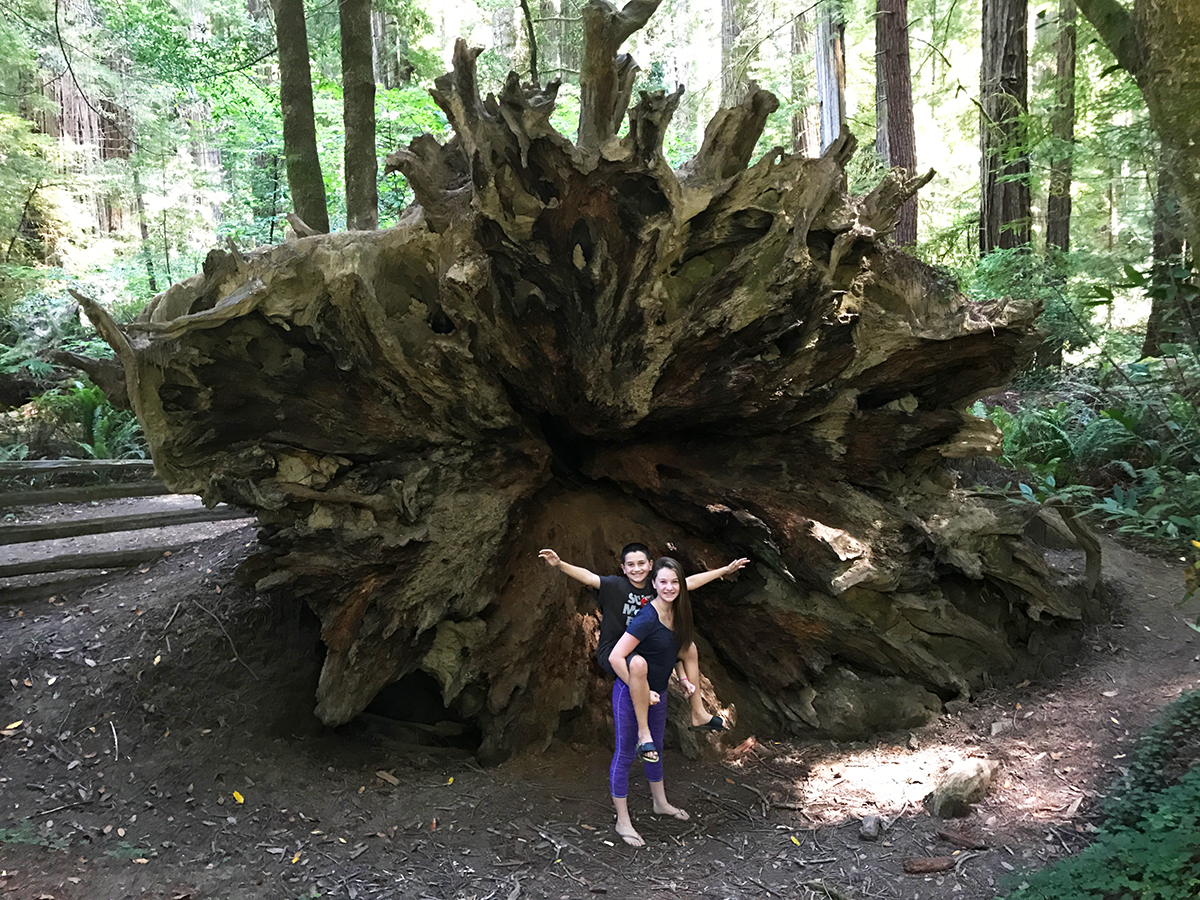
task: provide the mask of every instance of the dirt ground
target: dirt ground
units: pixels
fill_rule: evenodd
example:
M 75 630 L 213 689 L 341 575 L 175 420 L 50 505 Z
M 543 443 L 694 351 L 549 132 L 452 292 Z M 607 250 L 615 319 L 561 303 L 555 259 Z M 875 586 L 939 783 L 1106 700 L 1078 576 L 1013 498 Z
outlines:
M 232 571 L 255 543 L 254 528 L 219 523 L 192 547 L 86 587 L 49 583 L 41 593 L 0 594 L 0 820 L 0 897 L 25 900 L 395 898 L 474 900 L 608 896 L 631 898 L 993 898 L 1004 880 L 1078 850 L 1089 842 L 1099 801 L 1154 713 L 1184 690 L 1200 687 L 1200 639 L 1174 604 L 1182 589 L 1182 563 L 1104 542 L 1104 570 L 1111 620 L 1077 628 L 1073 654 L 1048 653 L 1038 681 L 996 687 L 920 730 L 853 745 L 789 740 L 740 732 L 713 738 L 707 757 L 687 761 L 668 744 L 666 782 L 671 800 L 691 813 L 689 822 L 653 818 L 644 781 L 631 790 L 630 807 L 648 846 L 635 850 L 616 838 L 607 790 L 608 747 L 561 744 L 485 770 L 439 726 L 406 726 L 370 716 L 337 730 L 323 729 L 310 714 L 320 658 L 315 617 L 285 599 L 256 598 L 235 584 Z M 966 819 L 944 824 L 925 813 L 920 801 L 949 765 L 971 755 L 1002 762 L 997 785 Z M 904 859 L 955 853 L 936 833 L 945 824 L 970 833 L 988 849 L 959 851 L 953 871 L 923 876 L 903 873 Z M 859 840 L 860 821 L 878 814 L 888 827 L 876 843 Z M 1054 552 L 1056 567 L 1082 569 L 1082 554 Z

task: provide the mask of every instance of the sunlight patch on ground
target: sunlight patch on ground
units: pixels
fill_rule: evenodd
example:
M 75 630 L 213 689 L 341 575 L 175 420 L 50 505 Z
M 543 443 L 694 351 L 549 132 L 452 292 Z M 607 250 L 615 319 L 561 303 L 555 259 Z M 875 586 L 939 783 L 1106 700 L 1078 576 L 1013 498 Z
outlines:
M 793 784 L 794 800 L 800 803 L 810 818 L 823 821 L 874 814 L 891 818 L 907 812 L 920 811 L 922 799 L 933 790 L 939 776 L 956 763 L 971 755 L 962 748 L 950 745 L 936 745 L 910 750 L 897 746 L 882 745 L 867 749 L 834 751 L 813 763 L 807 776 Z

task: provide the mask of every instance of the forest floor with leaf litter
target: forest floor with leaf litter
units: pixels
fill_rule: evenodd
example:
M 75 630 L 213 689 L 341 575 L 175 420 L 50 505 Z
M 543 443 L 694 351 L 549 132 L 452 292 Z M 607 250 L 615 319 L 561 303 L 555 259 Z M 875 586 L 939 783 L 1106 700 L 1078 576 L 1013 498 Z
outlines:
M 207 526 L 217 536 L 91 587 L 8 604 L 0 590 L 0 757 L 0 898 L 79 900 L 118 898 L 293 900 L 297 898 L 655 898 L 993 898 L 1005 879 L 1077 851 L 1090 842 L 1099 802 L 1142 731 L 1167 702 L 1200 684 L 1200 639 L 1177 606 L 1184 564 L 1103 541 L 1108 621 L 1074 627 L 1071 654 L 1050 653 L 1037 682 L 997 686 L 923 728 L 860 745 L 784 740 L 739 731 L 713 738 L 705 758 L 686 760 L 668 743 L 665 775 L 670 798 L 692 814 L 688 822 L 650 816 L 649 797 L 635 765 L 629 805 L 647 846 L 636 851 L 616 838 L 606 784 L 610 747 L 561 743 L 493 768 L 480 767 L 466 750 L 437 745 L 436 727 L 416 731 L 373 716 L 330 731 L 311 714 L 319 661 L 319 624 L 308 611 L 285 599 L 255 597 L 236 584 L 232 572 L 254 545 L 254 527 Z M 968 755 L 998 760 L 1003 768 L 989 796 L 965 820 L 936 821 L 920 805 L 942 771 Z M 956 855 L 955 869 L 934 875 L 904 874 L 905 858 Z M 988 849 L 961 850 L 936 836 L 942 826 L 967 833 Z M 859 839 L 860 821 L 877 814 L 888 826 L 876 843 Z M 1057 568 L 1082 571 L 1082 553 L 1052 550 L 1048 557 Z

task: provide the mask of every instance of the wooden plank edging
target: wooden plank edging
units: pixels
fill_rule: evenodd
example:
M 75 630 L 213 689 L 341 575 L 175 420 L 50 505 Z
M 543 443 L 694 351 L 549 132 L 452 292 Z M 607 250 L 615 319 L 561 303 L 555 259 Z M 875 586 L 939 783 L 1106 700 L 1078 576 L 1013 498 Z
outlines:
M 112 516 L 64 521 L 0 527 L 0 546 L 81 536 L 236 519 L 252 517 L 243 510 L 224 506 L 213 509 L 196 509 L 170 510 L 121 516 Z
M 66 474 L 100 472 L 138 471 L 153 472 L 154 465 L 152 460 L 139 459 L 129 460 L 115 460 L 111 459 L 93 460 L 59 459 L 55 460 L 10 460 L 0 461 L 0 475 L 5 476 L 52 473 L 57 474 Z
M 18 563 L 0 564 L 0 578 L 4 578 L 74 570 L 126 568 L 157 559 L 167 552 L 176 552 L 192 545 L 185 543 L 141 549 L 65 555 Z
M 12 508 L 47 504 L 88 502 L 92 501 L 165 495 L 172 492 L 163 484 L 156 482 L 93 486 L 67 487 L 5 492 L 0 491 L 0 508 Z

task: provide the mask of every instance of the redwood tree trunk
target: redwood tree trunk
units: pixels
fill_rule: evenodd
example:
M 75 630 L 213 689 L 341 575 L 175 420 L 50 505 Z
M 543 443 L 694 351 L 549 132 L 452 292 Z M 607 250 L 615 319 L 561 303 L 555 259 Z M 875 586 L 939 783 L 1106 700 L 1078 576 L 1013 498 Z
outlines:
M 1059 13 L 1059 29 L 1056 41 L 1056 60 L 1055 105 L 1051 120 L 1051 132 L 1055 140 L 1054 151 L 1051 163 L 1046 218 L 1046 241 L 1048 247 L 1054 247 L 1064 252 L 1070 250 L 1070 228 L 1075 112 L 1076 8 L 1074 0 L 1060 0 Z
M 371 10 L 371 17 L 373 68 L 376 81 L 388 90 L 397 88 L 410 81 L 414 68 L 409 59 L 410 48 L 404 31 L 392 13 L 379 10 Z
M 1031 229 L 1031 201 L 1029 181 L 1029 161 L 1025 145 L 1025 130 L 1021 120 L 1027 107 L 1027 0 L 983 0 L 982 62 L 981 71 L 981 195 L 980 250 L 984 254 L 996 248 L 1013 248 L 1029 244 Z
M 1102 39 L 1138 84 L 1148 105 L 1150 121 L 1161 139 L 1168 166 L 1175 173 L 1189 244 L 1200 247 L 1200 152 L 1200 116 L 1195 114 L 1200 98 L 1200 53 L 1195 52 L 1200 43 L 1200 5 L 1193 0 L 1136 0 L 1131 13 L 1119 0 L 1076 0 L 1081 13 L 1089 19 Z
M 752 153 L 777 100 L 758 88 L 711 120 L 697 156 L 673 171 L 661 145 L 681 92 L 645 94 L 618 137 L 630 94 L 616 50 L 657 5 L 634 0 L 623 9 L 589 3 L 579 146 L 550 127 L 557 85 L 524 88 L 514 72 L 496 95 L 481 97 L 473 51 L 460 41 L 433 94 L 455 131 L 445 145 L 426 135 L 390 156 L 418 197 L 395 229 L 327 235 L 239 256 L 213 250 L 202 273 L 159 296 L 125 333 L 91 303 L 86 305 L 120 358 L 159 473 L 174 489 L 255 509 L 263 525 L 260 551 L 240 571 L 259 590 L 281 589 L 304 598 L 321 618 L 327 651 L 315 711 L 328 724 L 352 719 L 384 685 L 415 676 L 437 679 L 444 705 L 480 727 L 484 759 L 545 746 L 560 731 L 585 739 L 603 730 L 606 682 L 591 672 L 597 620 L 581 589 L 536 558 L 544 545 L 597 572 L 614 572 L 616 548 L 638 537 L 697 571 L 743 555 L 754 560 L 735 582 L 696 592 L 698 640 L 713 702 L 745 728 L 847 737 L 910 726 L 984 684 L 989 669 L 1023 678 L 1041 659 L 1028 648 L 1041 620 L 1080 616 L 1079 598 L 1051 583 L 1045 562 L 1020 534 L 1031 509 L 958 490 L 946 459 L 999 450 L 996 429 L 962 410 L 1006 381 L 1036 345 L 1032 306 L 1015 301 L 970 302 L 933 270 L 886 244 L 897 210 L 927 179 L 890 174 L 873 192 L 852 198 L 842 188 L 854 140 L 846 133 L 815 161 L 773 152 L 751 165 Z
M 902 167 L 911 173 L 916 169 L 915 129 L 913 112 L 908 27 L 908 0 L 877 0 L 876 11 L 877 123 L 877 146 L 885 165 Z M 915 195 L 900 208 L 894 238 L 898 246 L 915 245 L 917 237 L 917 199 Z
M 156 294 L 158 290 L 150 238 L 148 222 L 146 216 L 143 187 L 141 181 L 139 167 L 136 161 L 131 160 L 132 181 L 135 195 L 135 206 L 138 216 L 139 228 L 142 244 L 142 254 L 148 281 L 148 287 L 151 294 Z
M 343 114 L 345 133 L 344 161 L 347 214 L 347 228 L 351 230 L 375 230 L 378 226 L 378 205 L 376 143 L 375 86 L 373 68 L 373 37 L 371 25 L 371 0 L 340 0 L 339 7 L 343 85 Z
M 1184 230 L 1175 178 L 1163 154 L 1159 166 L 1157 188 L 1155 194 L 1152 240 L 1152 266 L 1150 284 L 1151 309 L 1141 351 L 1142 357 L 1157 357 L 1162 355 L 1164 343 L 1185 343 L 1195 348 L 1200 347 L 1200 326 L 1195 302 L 1189 300 L 1190 292 L 1185 294 L 1179 270 L 1184 264 Z
M 815 19 L 812 10 L 796 15 L 792 23 L 791 61 L 793 102 L 795 106 L 792 117 L 792 148 L 794 153 L 807 157 L 816 157 L 820 155 L 820 106 L 815 90 L 816 76 L 813 35 L 815 28 Z
M 826 1 L 821 7 L 817 25 L 815 60 L 817 91 L 820 103 L 821 150 L 822 154 L 839 136 L 846 122 L 845 91 L 844 24 L 840 19 L 840 14 L 836 16 L 831 3 Z
M 295 212 L 309 227 L 319 232 L 329 232 L 329 223 L 324 185 L 317 148 L 307 34 L 302 0 L 273 0 L 280 69 L 280 96 L 287 177 Z
M 739 22 L 740 5 L 737 0 L 721 0 L 720 38 L 721 42 L 721 89 L 720 102 L 721 106 L 732 106 L 738 102 L 745 90 L 744 71 L 739 62 L 737 50 L 743 23 Z

